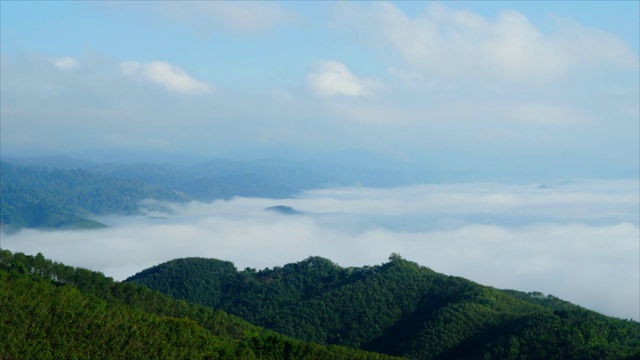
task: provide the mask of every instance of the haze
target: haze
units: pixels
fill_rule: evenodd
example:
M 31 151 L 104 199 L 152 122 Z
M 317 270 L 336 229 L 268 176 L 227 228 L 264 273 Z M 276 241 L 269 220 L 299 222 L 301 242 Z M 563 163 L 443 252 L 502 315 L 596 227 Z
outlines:
M 1 146 L 4 155 L 77 153 L 83 151 L 108 150 L 180 152 L 210 157 L 222 156 L 250 148 L 267 155 L 269 150 L 286 148 L 288 152 L 331 152 L 353 148 L 366 149 L 402 159 L 421 159 L 444 149 L 437 160 L 444 163 L 465 161 L 465 154 L 478 154 L 484 166 L 505 162 L 504 166 L 523 168 L 521 157 L 541 163 L 561 160 L 562 166 L 580 174 L 598 169 L 606 175 L 637 175 L 639 159 L 639 26 L 637 2 L 370 2 L 356 3 L 312 2 L 24 2 L 1 3 Z M 556 171 L 542 168 L 537 173 Z

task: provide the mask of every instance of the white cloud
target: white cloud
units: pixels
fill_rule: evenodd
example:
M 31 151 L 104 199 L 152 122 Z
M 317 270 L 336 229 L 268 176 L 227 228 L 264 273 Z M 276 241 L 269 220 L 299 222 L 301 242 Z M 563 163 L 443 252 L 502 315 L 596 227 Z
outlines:
M 550 188 L 539 189 L 537 184 L 523 185 L 511 185 L 484 183 L 441 185 L 418 185 L 392 189 L 347 188 L 316 190 L 307 192 L 296 205 L 304 211 L 328 212 L 337 211 L 346 214 L 354 213 L 381 216 L 400 216 L 410 214 L 429 214 L 429 218 L 442 219 L 451 215 L 459 217 L 463 214 L 470 218 L 480 218 L 484 214 L 490 214 L 493 221 L 508 222 L 504 225 L 512 225 L 513 213 L 520 217 L 552 222 L 603 223 L 636 222 L 639 186 L 636 180 L 621 180 L 619 181 L 581 181 L 565 184 L 547 184 Z M 307 195 L 310 203 L 306 204 Z M 426 216 L 423 224 L 427 224 Z M 528 223 L 534 220 L 524 220 Z
M 553 32 L 544 32 L 529 21 L 525 15 L 515 11 L 503 11 L 492 21 L 469 11 L 450 10 L 439 4 L 430 4 L 426 12 L 416 17 L 410 17 L 391 3 L 375 3 L 369 7 L 360 7 L 350 4 L 336 6 L 334 23 L 337 27 L 356 32 L 359 36 L 395 49 L 410 66 L 421 72 L 448 77 L 468 77 L 532 83 L 543 83 L 562 77 L 574 69 L 607 64 L 635 69 L 638 69 L 638 56 L 618 38 L 603 31 L 583 27 L 574 21 L 556 16 L 551 17 L 554 27 Z
M 208 84 L 194 79 L 182 70 L 165 63 L 146 63 L 133 62 L 121 63 L 109 57 L 93 54 L 76 61 L 81 65 L 70 70 L 61 70 L 52 63 L 53 57 L 37 53 L 30 53 L 6 58 L 2 63 L 0 111 L 2 118 L 0 135 L 3 152 L 54 153 L 100 148 L 116 148 L 121 146 L 130 149 L 174 149 L 177 142 L 190 145 L 207 142 L 209 147 L 211 142 L 202 139 L 211 132 L 211 98 L 206 96 L 171 96 L 175 94 L 201 94 L 214 91 Z M 185 124 L 195 124 L 192 131 L 185 131 Z
M 605 31 L 593 28 L 584 27 L 576 21 L 570 18 L 565 18 L 555 15 L 550 17 L 557 27 L 557 32 L 550 36 L 548 40 L 557 43 L 560 48 L 556 51 L 564 50 L 565 55 L 574 66 L 582 62 L 612 64 L 618 66 L 632 68 L 637 70 L 640 63 L 638 55 L 631 50 L 627 44 L 619 38 Z
M 356 96 L 364 96 L 372 94 L 373 90 L 381 88 L 381 83 L 375 80 L 366 78 L 359 78 L 352 73 L 344 64 L 336 61 L 319 61 L 312 65 L 312 71 L 306 76 L 307 85 L 319 95 L 330 97 L 335 95 Z
M 171 96 L 177 94 L 216 92 L 215 86 L 183 64 L 166 64 L 153 71 L 151 64 L 140 61 L 121 64 L 110 56 L 91 54 L 77 60 L 80 65 L 70 71 L 63 71 L 52 65 L 52 54 L 28 53 L 2 56 L 2 107 L 2 146 L 4 151 L 66 152 L 90 148 L 118 146 L 112 139 L 121 138 L 125 144 L 152 144 L 141 140 L 140 135 L 170 144 L 172 149 L 203 154 L 210 156 L 247 147 L 281 146 L 310 151 L 332 151 L 355 147 L 426 155 L 438 147 L 483 153 L 518 152 L 542 159 L 550 154 L 561 154 L 572 150 L 579 158 L 596 159 L 592 164 L 577 165 L 582 169 L 593 168 L 604 159 L 609 164 L 619 163 L 619 169 L 633 171 L 638 165 L 638 85 L 625 73 L 604 77 L 600 73 L 574 82 L 562 82 L 541 87 L 496 82 L 502 93 L 496 94 L 471 81 L 445 81 L 402 64 L 379 75 L 361 72 L 359 67 L 333 62 L 335 82 L 322 83 L 325 73 L 313 67 L 285 83 L 256 85 L 238 84 L 234 91 L 216 93 L 217 96 Z M 621 95 L 605 93 L 599 87 L 619 84 Z M 385 90 L 378 90 L 380 83 L 372 79 L 384 80 Z M 274 77 L 265 75 L 256 78 L 258 82 Z M 525 169 L 517 163 L 513 161 L 514 169 Z M 538 173 L 551 173 L 540 166 Z M 319 88 L 313 87 L 314 80 L 318 81 Z
M 77 60 L 71 57 L 63 57 L 61 58 L 51 59 L 51 63 L 56 67 L 60 69 L 73 69 L 79 66 L 79 64 Z
M 551 188 L 537 189 L 535 185 L 509 186 L 493 184 L 426 185 L 393 189 L 333 189 L 308 192 L 302 198 L 277 200 L 240 198 L 208 204 L 198 203 L 169 205 L 174 212 L 162 218 L 129 217 L 102 219 L 113 227 L 94 231 L 44 232 L 29 230 L 3 236 L 3 247 L 12 251 L 39 252 L 58 261 L 101 271 L 118 279 L 123 279 L 143 269 L 174 258 L 194 256 L 232 260 L 238 268 L 250 267 L 259 268 L 278 266 L 314 255 L 327 257 L 344 266 L 380 265 L 393 251 L 442 273 L 466 277 L 491 286 L 550 293 L 578 304 L 613 316 L 640 319 L 638 304 L 640 300 L 638 264 L 639 243 L 637 181 L 592 181 L 555 185 Z M 284 203 L 308 214 L 301 216 L 285 216 L 263 211 L 267 207 Z
M 154 61 L 146 63 L 141 63 L 133 61 L 121 62 L 120 65 L 121 71 L 126 75 L 144 79 L 165 87 L 168 91 L 186 94 L 194 94 L 209 93 L 211 90 L 211 86 L 205 82 L 197 80 L 192 77 L 180 68 L 165 62 L 158 61 Z

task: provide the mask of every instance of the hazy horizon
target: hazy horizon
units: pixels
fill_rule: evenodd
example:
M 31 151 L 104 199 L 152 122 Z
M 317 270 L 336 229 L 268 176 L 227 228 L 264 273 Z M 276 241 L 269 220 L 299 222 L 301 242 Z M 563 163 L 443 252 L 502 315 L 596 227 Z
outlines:
M 620 173 L 638 173 L 640 160 L 639 8 L 638 2 L 362 2 L 356 3 L 308 2 L 2 2 L 0 16 L 1 116 L 0 149 L 3 154 L 75 154 L 87 151 L 118 151 L 134 155 L 140 153 L 191 154 L 208 158 L 254 149 L 253 153 L 331 153 L 351 149 L 362 149 L 398 159 L 421 159 L 436 152 L 438 161 L 452 167 L 482 161 L 486 167 L 496 163 L 517 169 L 530 162 L 541 164 L 563 158 L 560 165 L 537 169 L 543 176 L 575 165 L 577 174 L 604 173 L 608 178 Z M 471 160 L 455 154 L 477 154 Z

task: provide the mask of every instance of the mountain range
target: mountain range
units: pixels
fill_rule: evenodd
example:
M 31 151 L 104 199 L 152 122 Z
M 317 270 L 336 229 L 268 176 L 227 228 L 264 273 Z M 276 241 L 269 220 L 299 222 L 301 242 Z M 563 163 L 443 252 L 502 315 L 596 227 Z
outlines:
M 176 300 L 144 287 L 128 283 L 119 283 L 96 272 L 68 266 L 45 259 L 41 253 L 33 257 L 0 249 L 0 358 L 9 360 L 34 359 L 279 359 L 361 359 L 365 360 L 392 359 L 390 356 L 337 346 L 326 346 L 300 341 L 256 326 L 222 311 Z
M 385 160 L 375 161 L 375 157 L 370 156 L 346 157 L 336 161 L 316 160 L 312 163 L 276 158 L 253 160 L 214 159 L 195 164 L 108 162 L 97 162 L 61 156 L 28 158 L 5 158 L 0 163 L 0 190 L 2 210 L 0 219 L 3 229 L 38 228 L 54 229 L 65 228 L 94 228 L 104 226 L 94 219 L 98 216 L 112 214 L 130 215 L 140 213 L 143 200 L 150 199 L 171 202 L 181 202 L 195 200 L 207 202 L 235 197 L 290 198 L 305 190 L 326 187 L 353 185 L 378 186 L 402 185 L 414 182 L 410 174 L 399 170 L 395 164 Z M 356 159 L 362 159 L 361 165 L 352 165 Z
M 543 163 L 522 159 L 523 167 L 516 171 L 497 162 L 487 163 L 476 155 L 443 151 L 416 159 L 404 159 L 381 155 L 365 150 L 354 149 L 330 154 L 296 154 L 292 151 L 252 152 L 248 154 L 236 154 L 231 158 L 204 159 L 196 156 L 153 153 L 131 157 L 126 152 L 85 154 L 76 157 L 63 155 L 31 157 L 3 156 L 0 162 L 0 193 L 2 200 L 2 213 L 0 219 L 3 229 L 36 228 L 93 228 L 105 226 L 95 221 L 96 216 L 108 214 L 127 214 L 139 213 L 142 200 L 151 198 L 161 201 L 209 201 L 238 197 L 256 197 L 277 199 L 293 197 L 306 190 L 347 186 L 394 187 L 420 183 L 449 183 L 479 181 L 531 182 L 549 180 L 549 174 L 554 174 L 553 181 L 568 176 L 599 176 L 603 174 L 584 173 L 573 158 L 550 158 Z M 631 171 L 612 172 L 623 177 L 637 177 L 637 172 Z M 271 153 L 279 156 L 267 157 Z
M 459 277 L 445 276 L 393 253 L 387 263 L 373 266 L 342 268 L 328 259 L 313 257 L 279 267 L 257 270 L 249 268 L 239 271 L 228 261 L 198 258 L 176 259 L 145 270 L 122 282 L 116 282 L 100 273 L 47 260 L 42 254 L 34 256 L 0 250 L 0 353 L 3 359 L 114 358 L 143 359 L 524 359 L 637 359 L 640 354 L 640 323 L 608 317 L 548 295 L 490 288 Z
M 239 271 L 228 261 L 198 258 L 177 259 L 145 270 L 129 278 L 125 282 L 143 285 L 176 298 L 222 310 L 240 317 L 252 323 L 298 339 L 328 345 L 339 345 L 413 359 L 613 359 L 640 353 L 640 324 L 608 317 L 572 304 L 556 297 L 535 292 L 526 293 L 483 286 L 463 278 L 443 275 L 393 253 L 386 264 L 372 266 L 343 268 L 322 257 L 310 257 L 305 260 L 259 271 L 249 268 Z

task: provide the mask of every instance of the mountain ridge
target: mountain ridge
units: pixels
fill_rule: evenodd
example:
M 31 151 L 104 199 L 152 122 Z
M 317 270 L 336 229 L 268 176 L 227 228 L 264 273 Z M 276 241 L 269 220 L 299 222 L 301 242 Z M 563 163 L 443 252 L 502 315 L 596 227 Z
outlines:
M 212 259 L 194 258 L 176 259 L 145 270 L 125 280 L 150 287 L 177 298 L 223 310 L 256 324 L 302 340 L 340 345 L 415 359 L 434 359 L 463 358 L 467 359 L 506 358 L 512 353 L 543 359 L 614 358 L 640 353 L 640 324 L 605 316 L 550 296 L 535 292 L 526 293 L 483 286 L 462 278 L 444 275 L 393 254 L 383 265 L 342 268 L 330 260 L 319 257 L 310 257 L 302 261 L 259 271 L 248 268 L 239 272 L 231 262 Z
M 354 349 L 303 342 L 250 324 L 241 319 L 217 310 L 176 300 L 144 287 L 128 283 L 118 283 L 100 273 L 81 268 L 75 268 L 48 260 L 40 253 L 34 256 L 0 250 L 0 340 L 0 358 L 5 359 L 186 359 L 250 359 L 273 360 L 287 359 L 328 360 L 352 359 L 373 360 L 392 360 L 391 356 Z

